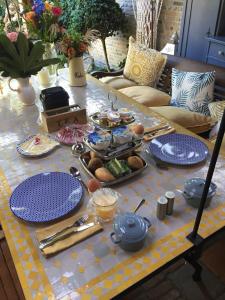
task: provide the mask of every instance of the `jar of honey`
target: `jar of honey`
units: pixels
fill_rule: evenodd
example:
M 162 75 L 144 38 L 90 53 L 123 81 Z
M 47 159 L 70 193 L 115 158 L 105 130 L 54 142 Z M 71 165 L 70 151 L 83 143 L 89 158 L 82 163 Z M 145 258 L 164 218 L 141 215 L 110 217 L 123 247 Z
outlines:
M 103 222 L 109 222 L 113 220 L 118 208 L 118 201 L 120 197 L 121 199 L 121 195 L 112 189 L 108 188 L 101 188 L 96 191 L 92 194 L 91 203 L 95 213 L 99 220 Z

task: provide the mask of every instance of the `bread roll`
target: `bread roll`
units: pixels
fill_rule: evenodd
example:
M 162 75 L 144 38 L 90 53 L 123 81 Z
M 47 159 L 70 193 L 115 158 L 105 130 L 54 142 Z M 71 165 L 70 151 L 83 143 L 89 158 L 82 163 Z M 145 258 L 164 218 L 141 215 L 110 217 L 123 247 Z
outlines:
M 102 167 L 100 168 L 99 168 L 95 170 L 95 174 L 96 178 L 100 180 L 100 181 L 107 182 L 112 181 L 116 179 L 109 171 L 109 170 L 103 167 Z
M 98 156 L 96 152 L 92 151 L 90 151 L 90 157 L 93 158 L 98 158 Z
M 132 156 L 128 157 L 128 166 L 133 170 L 137 170 L 143 168 L 144 165 L 142 159 L 140 157 L 136 156 Z
M 101 168 L 103 165 L 103 163 L 101 159 L 97 158 L 91 158 L 88 164 L 88 169 L 92 172 L 94 173 L 96 169 Z

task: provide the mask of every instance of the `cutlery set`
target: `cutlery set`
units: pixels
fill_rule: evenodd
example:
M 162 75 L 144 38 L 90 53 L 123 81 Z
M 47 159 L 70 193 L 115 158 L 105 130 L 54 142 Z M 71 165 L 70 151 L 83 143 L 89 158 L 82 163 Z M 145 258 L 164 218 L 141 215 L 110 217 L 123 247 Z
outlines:
M 145 131 L 143 138 L 144 141 L 147 142 L 152 140 L 153 139 L 162 135 L 175 132 L 175 128 L 171 127 L 169 124 L 165 124 L 167 125 L 160 127 L 153 130 Z
M 40 250 L 43 250 L 45 248 L 50 246 L 58 241 L 65 239 L 71 235 L 88 229 L 89 228 L 90 228 L 97 224 L 98 223 L 92 222 L 86 224 L 77 226 L 72 226 L 69 228 L 62 231 L 64 232 L 59 232 L 55 234 L 55 235 L 41 241 L 40 240 L 39 246 Z
M 39 248 L 42 249 L 50 245 L 59 240 L 60 236 L 62 238 L 60 239 L 67 237 L 70 232 L 71 229 L 76 228 L 82 227 L 83 224 L 88 220 L 89 216 L 88 214 L 85 214 L 74 222 L 71 226 L 68 226 L 60 231 L 52 235 L 51 235 L 44 239 L 40 241 L 40 245 Z M 72 233 L 74 232 L 73 230 Z

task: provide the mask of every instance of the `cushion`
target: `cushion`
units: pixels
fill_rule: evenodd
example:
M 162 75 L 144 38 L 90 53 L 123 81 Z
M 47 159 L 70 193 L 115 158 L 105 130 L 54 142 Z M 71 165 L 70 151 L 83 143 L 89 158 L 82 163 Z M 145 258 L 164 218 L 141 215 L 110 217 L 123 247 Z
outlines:
M 144 85 L 148 86 L 155 87 L 160 77 L 165 65 L 168 56 L 163 55 L 159 52 L 153 49 L 149 49 L 142 45 L 138 45 L 131 36 L 129 39 L 129 48 L 128 52 L 125 66 L 124 71 L 124 77 L 130 80 L 134 81 L 139 85 Z
M 215 72 L 198 73 L 196 72 L 186 72 L 178 70 L 172 68 L 172 90 L 171 105 L 184 108 L 188 110 L 204 114 L 206 115 L 210 115 L 208 104 L 213 100 L 213 96 L 215 77 Z
M 224 151 L 225 153 L 225 135 L 223 138 L 222 144 L 220 149 Z M 215 138 L 210 141 L 214 144 L 215 144 L 216 140 L 216 136 Z
M 132 98 L 138 102 L 146 106 L 160 106 L 169 105 L 170 99 L 171 97 L 167 94 L 163 92 L 153 88 L 146 86 L 136 86 L 132 87 L 128 87 L 123 89 L 118 90 L 128 96 Z
M 101 82 L 108 84 L 115 89 L 120 89 L 133 86 L 137 84 L 133 81 L 127 79 L 122 76 L 108 76 L 100 79 Z
M 219 121 L 222 119 L 223 113 L 225 109 L 225 100 L 221 101 L 219 101 L 213 102 L 209 104 L 209 108 L 211 116 L 215 118 Z
M 160 114 L 164 117 L 171 121 L 172 121 L 186 128 L 195 133 L 201 133 L 205 132 L 209 130 L 216 124 L 216 120 L 210 116 L 206 116 L 202 114 L 188 111 L 184 109 L 170 106 L 166 106 L 162 107 L 153 107 L 152 110 Z

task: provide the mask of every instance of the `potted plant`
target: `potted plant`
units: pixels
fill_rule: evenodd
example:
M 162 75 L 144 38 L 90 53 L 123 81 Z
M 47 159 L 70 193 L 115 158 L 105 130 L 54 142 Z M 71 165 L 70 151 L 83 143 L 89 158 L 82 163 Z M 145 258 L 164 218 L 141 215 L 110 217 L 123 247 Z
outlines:
M 65 55 L 68 60 L 69 70 L 69 82 L 70 86 L 82 86 L 86 85 L 86 77 L 84 69 L 83 60 L 83 56 L 84 52 L 86 52 L 89 45 L 94 40 L 98 37 L 98 32 L 94 30 L 88 30 L 84 36 L 82 34 L 73 30 L 64 33 L 61 40 L 57 43 L 57 47 L 60 52 Z
M 106 46 L 105 38 L 115 35 L 119 30 L 123 30 L 126 24 L 126 20 L 125 15 L 119 5 L 115 0 L 77 0 L 71 3 L 71 0 L 62 0 L 61 3 L 64 12 L 62 16 L 62 21 L 67 29 L 71 26 L 79 32 L 85 33 L 89 29 L 95 29 L 100 33 L 99 37 L 102 43 L 105 59 L 108 71 L 110 71 L 110 66 L 109 64 Z
M 9 77 L 12 79 L 17 79 L 19 86 L 18 92 L 20 100 L 27 105 L 33 105 L 35 98 L 34 88 L 30 85 L 29 79 L 31 75 L 36 75 L 43 67 L 58 63 L 60 61 L 56 58 L 52 59 L 43 59 L 44 47 L 41 41 L 34 43 L 26 37 L 24 33 L 11 32 L 6 35 L 4 34 L 0 34 L 0 68 L 1 76 L 5 77 Z M 10 88 L 12 89 L 10 85 L 10 79 L 9 84 Z

